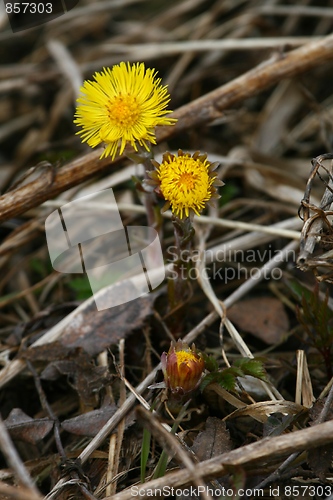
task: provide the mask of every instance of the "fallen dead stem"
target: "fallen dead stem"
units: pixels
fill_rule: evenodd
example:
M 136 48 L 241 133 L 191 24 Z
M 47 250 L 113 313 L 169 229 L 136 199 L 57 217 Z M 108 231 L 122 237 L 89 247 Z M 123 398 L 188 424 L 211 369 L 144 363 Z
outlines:
M 329 35 L 321 40 L 307 44 L 285 54 L 276 56 L 217 89 L 179 108 L 172 116 L 179 119 L 174 127 L 161 127 L 157 132 L 157 141 L 160 142 L 187 129 L 207 123 L 221 117 L 223 111 L 251 96 L 255 95 L 285 78 L 289 78 L 321 65 L 333 59 L 333 35 Z M 66 190 L 87 180 L 106 169 L 113 163 L 110 159 L 99 160 L 102 151 L 100 147 L 97 150 L 73 161 L 59 169 L 47 169 L 35 180 L 13 191 L 7 193 L 0 197 L 0 222 L 7 220 L 41 204 L 45 201 L 56 196 Z
M 168 485 L 172 485 L 175 488 L 187 485 L 193 482 L 196 474 L 200 471 L 200 476 L 205 480 L 223 476 L 230 473 L 232 467 L 245 467 L 251 464 L 265 461 L 266 460 L 279 459 L 291 453 L 312 449 L 333 442 L 333 422 L 329 421 L 322 424 L 276 437 L 265 438 L 257 442 L 249 444 L 235 450 L 202 462 L 196 466 L 194 472 L 185 469 L 170 473 L 165 476 L 140 485 L 140 498 L 147 498 L 150 492 Z M 130 500 L 133 496 L 131 488 L 111 497 L 104 497 L 103 500 Z

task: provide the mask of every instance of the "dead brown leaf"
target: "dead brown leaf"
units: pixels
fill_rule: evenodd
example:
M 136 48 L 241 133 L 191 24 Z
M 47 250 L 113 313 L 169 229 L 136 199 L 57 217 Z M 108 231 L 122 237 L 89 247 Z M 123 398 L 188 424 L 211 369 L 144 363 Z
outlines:
M 203 461 L 227 452 L 233 449 L 233 447 L 229 432 L 226 428 L 225 422 L 215 417 L 209 417 L 206 422 L 205 430 L 199 433 L 195 439 L 192 448 L 192 450 L 196 455 L 200 461 Z
M 27 359 L 33 363 L 40 362 L 51 362 L 56 361 L 60 359 L 77 359 L 81 357 L 89 358 L 83 353 L 82 349 L 76 348 L 69 348 L 66 346 L 62 345 L 59 341 L 55 341 L 38 346 L 27 349 L 20 352 L 20 357 Z
M 118 407 L 114 404 L 102 408 L 91 411 L 63 421 L 61 425 L 62 429 L 73 434 L 94 437 L 116 411 Z
M 141 328 L 146 318 L 152 314 L 153 303 L 156 298 L 156 293 L 150 293 L 150 294 L 140 297 L 133 301 L 116 306 L 106 310 L 97 311 L 95 304 L 90 302 L 85 309 L 79 312 L 71 323 L 64 330 L 60 342 L 68 347 L 81 347 L 92 356 L 98 354 L 112 345 L 118 344 L 119 340 L 125 338 L 129 335 L 136 329 Z
M 96 394 L 104 387 L 112 382 L 113 377 L 105 366 L 96 366 L 89 355 L 81 348 L 77 347 L 73 348 L 69 348 L 63 345 L 59 342 L 54 342 L 28 349 L 22 352 L 21 356 L 25 359 L 29 359 L 32 363 L 49 362 L 41 374 L 41 378 L 45 380 L 57 380 L 62 374 L 67 376 L 69 385 L 75 389 L 84 405 L 87 406 L 95 405 Z
M 52 429 L 54 424 L 50 419 L 46 418 L 34 419 L 25 414 L 20 408 L 14 408 L 4 422 L 10 434 L 13 439 L 30 443 L 35 444 L 42 440 Z
M 319 399 L 315 401 L 312 407 L 310 408 L 309 413 L 310 420 L 309 423 L 311 425 L 317 425 L 318 421 L 319 417 L 320 419 L 325 404 L 326 398 L 322 398 L 324 399 Z M 333 418 L 333 408 L 331 407 L 330 407 L 327 412 L 325 420 L 332 420 Z
M 76 390 L 85 406 L 95 406 L 96 396 L 100 390 L 111 382 L 113 377 L 105 366 L 95 366 L 88 355 L 81 349 L 75 349 L 76 356 L 68 355 L 66 359 L 61 359 L 52 362 L 42 371 L 41 378 L 45 380 L 55 380 L 61 375 L 67 375 L 69 384 Z
M 308 454 L 307 462 L 309 466 L 316 475 L 323 481 L 327 478 L 327 474 L 331 466 L 332 461 L 333 457 L 333 448 L 331 444 L 328 445 L 317 447 Z
M 280 300 L 273 297 L 259 297 L 240 301 L 228 310 L 228 318 L 237 325 L 240 329 L 252 334 L 267 344 L 272 345 L 281 341 L 289 328 L 289 320 L 283 305 Z

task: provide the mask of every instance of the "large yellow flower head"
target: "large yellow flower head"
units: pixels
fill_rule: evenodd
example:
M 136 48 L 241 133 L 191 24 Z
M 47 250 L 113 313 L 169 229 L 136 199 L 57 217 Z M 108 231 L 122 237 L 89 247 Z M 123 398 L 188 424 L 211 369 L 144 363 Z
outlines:
M 217 178 L 217 174 L 213 171 L 218 165 L 218 163 L 212 163 L 207 160 L 207 155 L 201 155 L 200 152 L 196 152 L 192 155 L 178 150 L 178 157 L 170 153 L 164 153 L 161 165 L 153 161 L 156 171 L 151 174 L 152 180 L 151 184 L 155 185 L 158 191 L 164 198 L 167 202 L 163 209 L 165 210 L 171 207 L 173 214 L 181 219 L 190 215 L 195 214 L 199 215 L 206 205 L 220 197 L 217 193 L 216 187 L 225 184 Z
M 114 159 L 119 148 L 119 154 L 123 154 L 126 144 L 131 144 L 137 152 L 137 143 L 149 150 L 148 142 L 156 144 L 154 128 L 158 125 L 170 125 L 178 120 L 164 117 L 172 111 L 165 109 L 170 99 L 166 86 L 161 86 L 161 79 L 156 78 L 156 71 L 152 69 L 146 69 L 143 63 L 131 64 L 122 62 L 110 68 L 104 68 L 102 72 L 95 72 L 94 81 L 86 80 L 80 90 L 82 95 L 76 100 L 79 104 L 76 110 L 74 123 L 83 128 L 78 133 L 83 141 L 88 143 L 90 147 L 95 147 L 102 143 L 107 144 L 101 158 L 110 156 Z

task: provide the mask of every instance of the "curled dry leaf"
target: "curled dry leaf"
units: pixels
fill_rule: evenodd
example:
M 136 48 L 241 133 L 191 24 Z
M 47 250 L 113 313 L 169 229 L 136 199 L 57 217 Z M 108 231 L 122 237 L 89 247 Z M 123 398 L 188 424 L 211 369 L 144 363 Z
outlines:
M 35 445 L 37 443 L 43 439 L 53 428 L 53 421 L 47 418 L 34 419 L 30 417 L 18 408 L 14 408 L 4 422 L 12 438 L 12 439 L 27 442 Z
M 249 416 L 260 422 L 266 422 L 269 415 L 276 413 L 281 413 L 289 415 L 299 415 L 303 413 L 307 412 L 307 408 L 303 406 L 296 403 L 284 400 L 278 401 L 266 401 L 252 404 L 248 405 L 244 408 L 237 409 L 226 417 L 227 420 L 240 417 Z

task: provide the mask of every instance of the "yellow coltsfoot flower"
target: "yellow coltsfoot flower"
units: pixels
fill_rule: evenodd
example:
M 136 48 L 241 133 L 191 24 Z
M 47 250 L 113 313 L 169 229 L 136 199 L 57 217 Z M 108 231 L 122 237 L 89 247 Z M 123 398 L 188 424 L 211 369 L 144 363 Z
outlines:
M 176 342 L 172 342 L 168 353 L 164 352 L 161 357 L 162 369 L 166 386 L 171 392 L 175 396 L 183 397 L 198 388 L 205 368 L 205 364 L 203 358 L 196 351 L 194 343 L 191 348 L 185 343 L 180 340 Z
M 179 150 L 178 157 L 168 152 L 163 155 L 161 164 L 151 160 L 157 170 L 149 174 L 152 180 L 149 183 L 155 186 L 157 192 L 162 195 L 167 202 L 163 208 L 164 211 L 171 207 L 172 213 L 179 218 L 182 219 L 194 214 L 199 215 L 206 205 L 211 203 L 220 197 L 217 193 L 216 187 L 225 184 L 217 178 L 217 174 L 213 171 L 217 168 L 218 163 L 212 163 L 208 161 L 206 154 L 201 155 L 199 150 L 192 155 Z
M 126 145 L 130 144 L 137 152 L 137 143 L 149 150 L 149 143 L 155 144 L 156 140 L 154 128 L 159 125 L 173 125 L 178 120 L 164 117 L 172 111 L 165 109 L 170 99 L 166 86 L 161 86 L 161 79 L 156 77 L 156 71 L 152 69 L 146 69 L 143 63 L 131 64 L 122 62 L 110 68 L 104 68 L 102 72 L 95 72 L 94 81 L 86 80 L 80 90 L 82 95 L 77 99 L 78 105 L 76 110 L 74 123 L 83 128 L 77 134 L 81 136 L 82 141 L 87 143 L 93 148 L 102 143 L 107 144 L 101 158 L 110 156 L 114 159 L 119 149 L 119 154 L 123 153 Z

